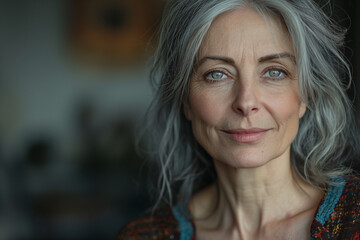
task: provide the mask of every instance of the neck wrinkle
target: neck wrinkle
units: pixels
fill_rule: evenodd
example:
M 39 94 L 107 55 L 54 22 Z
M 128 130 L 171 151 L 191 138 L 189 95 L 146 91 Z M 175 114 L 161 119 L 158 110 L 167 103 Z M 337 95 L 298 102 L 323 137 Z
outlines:
M 302 181 L 291 168 L 290 164 L 290 160 L 286 161 L 289 164 L 284 164 L 285 160 L 275 159 L 266 165 L 259 168 L 245 169 L 237 169 L 231 168 L 219 161 L 215 161 L 215 166 L 218 173 L 219 195 L 219 208 L 218 214 L 223 215 L 228 214 L 232 217 L 219 217 L 219 219 L 228 219 L 228 221 L 222 223 L 218 223 L 218 226 L 230 225 L 241 233 L 244 231 L 253 233 L 257 232 L 266 224 L 270 222 L 283 220 L 292 216 L 296 215 L 299 210 L 296 205 L 300 199 L 304 200 L 310 197 L 310 194 L 305 194 L 313 188 Z M 280 168 L 277 162 L 281 163 Z

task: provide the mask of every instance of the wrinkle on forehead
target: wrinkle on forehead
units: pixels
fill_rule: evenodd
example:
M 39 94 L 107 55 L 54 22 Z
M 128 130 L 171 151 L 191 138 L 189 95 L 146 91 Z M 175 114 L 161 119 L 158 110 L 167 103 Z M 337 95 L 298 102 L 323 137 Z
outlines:
M 264 52 L 264 55 L 287 51 L 293 53 L 294 51 L 292 41 L 285 25 L 282 20 L 274 16 L 260 14 L 252 8 L 243 8 L 241 9 L 233 10 L 225 13 L 217 17 L 212 24 L 202 43 L 197 56 L 199 60 L 205 53 L 217 55 L 221 53 L 231 56 L 240 61 L 259 58 L 257 54 L 262 53 L 259 49 L 268 50 L 272 48 L 273 52 Z M 247 38 L 242 39 L 237 36 L 247 35 Z M 260 37 L 260 41 L 250 41 L 251 39 L 258 40 Z M 290 42 L 290 48 L 284 49 L 284 47 L 289 46 Z M 266 29 L 266 32 L 262 31 L 261 30 Z

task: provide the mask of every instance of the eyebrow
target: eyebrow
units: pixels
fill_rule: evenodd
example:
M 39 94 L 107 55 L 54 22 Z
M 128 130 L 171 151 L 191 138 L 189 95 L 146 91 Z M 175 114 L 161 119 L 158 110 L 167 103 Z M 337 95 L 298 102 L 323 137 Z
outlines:
M 284 52 L 282 53 L 281 53 L 269 55 L 259 58 L 258 62 L 264 62 L 276 59 L 286 58 L 290 58 L 291 61 L 296 64 L 296 60 L 295 56 L 289 53 L 285 52 Z
M 260 63 L 276 59 L 289 58 L 290 58 L 291 61 L 296 64 L 296 60 L 295 56 L 289 53 L 285 52 L 281 53 L 278 53 L 264 56 L 259 58 L 258 61 Z M 208 60 L 211 60 L 220 61 L 231 64 L 235 64 L 235 61 L 231 58 L 224 57 L 220 56 L 205 56 L 207 57 L 203 57 L 196 65 L 196 66 L 200 66 L 201 65 Z
M 231 58 L 230 58 L 219 56 L 208 56 L 204 57 L 199 61 L 196 64 L 196 66 L 200 66 L 201 65 L 208 60 L 212 60 L 225 62 L 226 63 L 233 64 L 236 62 Z

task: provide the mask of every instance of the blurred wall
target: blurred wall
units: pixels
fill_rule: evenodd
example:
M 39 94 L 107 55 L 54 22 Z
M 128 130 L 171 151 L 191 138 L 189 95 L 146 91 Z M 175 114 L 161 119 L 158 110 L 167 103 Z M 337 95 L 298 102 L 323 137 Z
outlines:
M 120 226 L 133 216 L 142 211 L 149 205 L 145 189 L 141 185 L 138 171 L 143 161 L 136 156 L 133 144 L 134 126 L 141 119 L 151 98 L 151 91 L 147 80 L 148 66 L 146 58 L 135 61 L 130 65 L 116 64 L 107 68 L 99 64 L 88 63 L 77 57 L 70 46 L 69 39 L 69 10 L 71 2 L 60 0 L 2 0 L 0 6 L 0 156 L 0 239 L 111 239 Z
M 74 137 L 74 112 L 81 101 L 90 101 L 99 112 L 99 116 L 105 118 L 109 115 L 122 115 L 135 118 L 142 114 L 151 96 L 151 92 L 147 80 L 147 71 L 145 63 L 130 67 L 126 66 L 109 71 L 98 69 L 77 63 L 72 57 L 67 47 L 65 16 L 65 1 L 59 0 L 51 0 L 13 1 L 0 1 L 0 21 L 1 35 L 0 54 L 1 102 L 0 110 L 1 116 L 0 127 L 3 138 L 4 153 L 9 154 L 15 149 L 21 148 L 22 142 L 29 134 L 46 132 L 57 136 L 63 144 L 69 144 Z

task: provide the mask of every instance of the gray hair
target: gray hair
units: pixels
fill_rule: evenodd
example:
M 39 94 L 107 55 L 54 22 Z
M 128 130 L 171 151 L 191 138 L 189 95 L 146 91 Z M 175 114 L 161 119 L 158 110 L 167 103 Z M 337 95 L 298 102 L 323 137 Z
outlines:
M 291 163 L 296 172 L 306 181 L 314 186 L 323 187 L 332 184 L 331 179 L 351 173 L 346 164 L 354 157 L 357 144 L 351 103 L 345 92 L 351 81 L 351 73 L 348 65 L 341 53 L 345 32 L 335 25 L 312 0 L 169 0 L 162 22 L 151 75 L 152 82 L 156 91 L 154 99 L 148 111 L 145 128 L 151 131 L 150 149 L 149 154 L 159 168 L 157 187 L 159 191 L 158 203 L 163 200 L 170 204 L 176 202 L 182 206 L 186 205 L 192 194 L 216 179 L 216 173 L 211 158 L 197 142 L 192 134 L 191 123 L 184 117 L 183 104 L 187 102 L 189 82 L 199 48 L 205 35 L 216 17 L 223 13 L 237 8 L 250 7 L 256 10 L 264 17 L 275 16 L 286 25 L 294 45 L 297 60 L 300 94 L 308 109 L 300 122 L 299 130 L 291 148 Z

